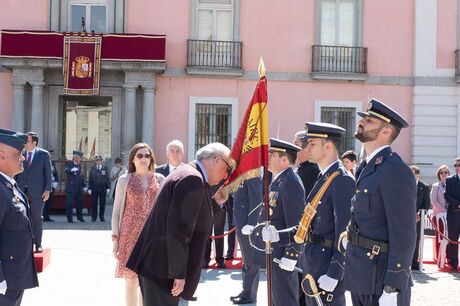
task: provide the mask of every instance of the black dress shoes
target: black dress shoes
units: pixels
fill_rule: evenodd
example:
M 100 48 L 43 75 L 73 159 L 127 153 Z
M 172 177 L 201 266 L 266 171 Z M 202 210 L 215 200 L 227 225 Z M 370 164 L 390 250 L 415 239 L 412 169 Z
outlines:
M 240 297 L 233 299 L 233 304 L 250 304 L 258 302 L 256 300 L 252 300 L 248 298 Z
M 230 299 L 232 301 L 241 297 L 242 296 L 242 292 L 239 293 L 239 294 L 235 296 L 231 296 Z
M 217 264 L 218 268 L 221 269 L 226 269 L 227 268 L 224 262 L 220 262 L 218 263 Z
M 42 246 L 36 246 L 35 249 L 35 253 L 42 253 L 43 251 L 43 250 Z
M 77 220 L 81 222 L 85 222 L 86 221 L 82 218 L 78 218 Z
M 227 255 L 227 257 L 226 255 L 224 259 L 227 261 L 232 260 L 234 260 L 234 256 L 232 255 Z
M 55 220 L 48 218 L 44 219 L 43 218 L 43 222 L 55 222 Z
M 192 301 L 197 301 L 197 297 L 195 296 L 194 296 L 189 300 Z
M 100 219 L 101 222 L 105 222 L 105 219 L 103 218 Z
M 71 221 L 69 218 L 68 223 L 74 223 L 72 219 Z

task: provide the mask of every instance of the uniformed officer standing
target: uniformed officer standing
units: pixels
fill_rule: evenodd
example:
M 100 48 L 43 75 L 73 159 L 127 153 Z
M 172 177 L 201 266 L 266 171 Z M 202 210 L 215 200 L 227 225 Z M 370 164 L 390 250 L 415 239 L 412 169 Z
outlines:
M 288 142 L 277 139 L 271 138 L 269 152 L 269 168 L 273 175 L 273 179 L 269 189 L 270 221 L 271 224 L 268 230 L 263 230 L 262 235 L 264 241 L 271 240 L 273 249 L 272 256 L 275 259 L 280 260 L 280 264 L 274 264 L 272 267 L 273 301 L 275 306 L 297 306 L 299 302 L 298 277 L 297 273 L 294 269 L 299 260 L 302 249 L 302 244 L 297 244 L 287 235 L 279 235 L 277 229 L 287 229 L 297 226 L 302 216 L 305 204 L 305 193 L 301 179 L 294 171 L 292 167 L 295 163 L 296 155 L 300 148 Z M 262 209 L 259 219 L 259 223 L 264 221 L 265 209 Z
M 325 123 L 307 122 L 305 126 L 308 142 L 307 151 L 311 161 L 318 164 L 321 170 L 320 174 L 306 201 L 308 206 L 321 189 L 325 189 L 323 195 L 319 200 L 315 215 L 311 223 L 302 260 L 303 276 L 310 274 L 318 283 L 319 287 L 328 293 L 321 295 L 324 304 L 342 306 L 346 305 L 342 281 L 344 274 L 344 254 L 337 248 L 340 235 L 345 229 L 350 220 L 350 202 L 355 190 L 355 181 L 349 174 L 339 159 L 339 149 L 342 137 L 345 131 L 342 127 Z M 306 297 L 306 305 L 317 306 L 317 301 L 311 297 Z M 330 184 L 325 183 L 330 180 Z
M 95 158 L 95 165 L 90 170 L 88 185 L 88 192 L 91 196 L 91 214 L 92 222 L 96 221 L 98 214 L 98 200 L 99 202 L 99 217 L 101 222 L 105 222 L 104 214 L 105 212 L 106 197 L 110 192 L 110 182 L 108 170 L 107 166 L 102 165 L 102 160 L 103 160 L 101 155 L 97 155 Z
M 356 175 L 356 192 L 352 200 L 352 217 L 347 233 L 345 268 L 344 287 L 351 292 L 352 301 L 354 306 L 363 305 L 397 305 L 401 306 L 410 305 L 410 287 L 413 286 L 410 268 L 416 240 L 416 220 L 414 214 L 416 207 L 416 189 L 415 178 L 408 166 L 389 146 L 397 137 L 401 129 L 409 126 L 408 122 L 398 113 L 378 100 L 371 99 L 367 112 L 357 112 L 362 118 L 358 124 L 355 137 L 362 142 L 367 156 L 358 169 Z
M 38 282 L 33 253 L 33 238 L 32 229 L 30 221 L 30 206 L 24 193 L 20 191 L 13 177 L 24 170 L 23 165 L 24 158 L 21 153 L 27 141 L 27 136 L 22 133 L 0 129 L 0 305 L 5 306 L 20 306 L 23 295 L 25 289 L 32 288 L 38 286 Z
M 67 175 L 66 187 L 65 190 L 67 194 L 66 203 L 66 211 L 67 219 L 69 223 L 73 223 L 73 207 L 75 202 L 76 206 L 77 220 L 81 222 L 85 222 L 83 218 L 82 211 L 83 207 L 82 198 L 83 188 L 85 187 L 84 178 L 81 169 L 81 164 L 80 164 L 83 154 L 82 152 L 78 151 L 73 151 L 73 160 L 66 163 L 65 171 Z

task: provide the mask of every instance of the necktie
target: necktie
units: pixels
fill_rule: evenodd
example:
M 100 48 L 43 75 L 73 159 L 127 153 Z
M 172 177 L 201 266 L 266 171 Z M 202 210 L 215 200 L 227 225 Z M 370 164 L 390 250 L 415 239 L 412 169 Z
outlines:
M 29 170 L 31 163 L 32 152 L 28 152 L 27 163 L 27 167 Z
M 367 163 L 366 159 L 364 159 L 360 165 L 357 171 L 356 172 L 356 176 L 354 177 L 358 178 L 365 167 Z
M 101 166 L 98 166 L 98 169 L 96 170 L 100 171 L 101 170 Z
M 350 171 L 353 176 L 354 176 L 354 169 L 352 168 L 351 167 Z

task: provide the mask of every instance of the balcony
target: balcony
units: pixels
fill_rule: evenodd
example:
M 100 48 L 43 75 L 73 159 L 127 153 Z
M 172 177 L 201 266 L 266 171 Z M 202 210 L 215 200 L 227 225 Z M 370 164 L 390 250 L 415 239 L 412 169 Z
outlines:
M 364 81 L 367 77 L 367 48 L 359 47 L 332 46 L 318 45 L 313 45 L 312 56 L 312 75 L 314 79 Z
M 455 77 L 457 82 L 460 83 L 460 49 L 457 49 L 455 52 Z
M 206 40 L 195 40 L 189 39 L 187 42 L 187 73 L 191 74 L 214 75 L 241 76 L 243 72 L 242 67 L 242 42 Z

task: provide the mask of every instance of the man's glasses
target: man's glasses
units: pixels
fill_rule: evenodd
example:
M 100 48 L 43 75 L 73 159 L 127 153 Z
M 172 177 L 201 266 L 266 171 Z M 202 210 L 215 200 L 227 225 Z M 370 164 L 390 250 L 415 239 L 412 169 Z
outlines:
M 143 158 L 150 159 L 151 155 L 152 154 L 147 153 L 145 154 L 137 153 L 136 156 L 137 159 L 141 159 Z
M 460 167 L 460 164 L 454 164 L 454 167 Z
M 222 157 L 220 159 L 226 164 L 227 168 L 227 172 L 230 174 L 233 170 L 232 166 Z

